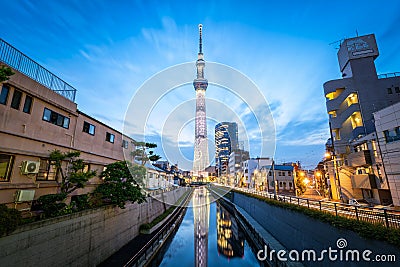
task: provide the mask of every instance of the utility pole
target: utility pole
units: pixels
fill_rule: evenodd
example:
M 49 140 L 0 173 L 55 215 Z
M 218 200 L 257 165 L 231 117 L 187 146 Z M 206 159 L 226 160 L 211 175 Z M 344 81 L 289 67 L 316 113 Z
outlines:
M 274 160 L 273 158 L 272 160 L 272 167 L 271 165 L 272 173 L 273 180 L 274 190 L 274 199 L 277 199 L 277 189 L 276 191 L 277 183 L 275 175 Z
M 339 198 L 342 203 L 343 201 L 342 192 L 341 187 L 339 174 L 338 170 L 337 163 L 336 151 L 335 151 L 333 135 L 332 131 L 331 122 L 329 122 L 329 126 L 331 139 L 332 145 L 332 152 L 333 168 L 334 177 L 335 181 L 335 185 L 337 186 L 337 190 L 339 194 Z

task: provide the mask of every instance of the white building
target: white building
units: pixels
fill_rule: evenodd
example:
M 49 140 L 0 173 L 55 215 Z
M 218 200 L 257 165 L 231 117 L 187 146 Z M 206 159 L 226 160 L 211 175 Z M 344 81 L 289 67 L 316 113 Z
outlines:
M 272 165 L 272 159 L 268 158 L 252 158 L 242 162 L 242 168 L 243 178 L 242 182 L 244 186 L 251 188 L 254 188 L 255 182 L 255 175 L 257 175 L 257 173 L 261 171 L 261 167 L 263 166 Z
M 389 186 L 394 206 L 400 206 L 400 102 L 374 113 L 375 124 L 378 140 L 378 144 L 380 148 L 383 161 L 383 165 L 389 184 Z

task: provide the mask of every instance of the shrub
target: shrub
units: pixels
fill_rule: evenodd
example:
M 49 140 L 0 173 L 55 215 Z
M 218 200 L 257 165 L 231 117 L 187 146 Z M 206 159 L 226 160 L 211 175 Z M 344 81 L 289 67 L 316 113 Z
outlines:
M 36 204 L 36 208 L 40 210 L 43 210 L 44 215 L 46 218 L 59 216 L 62 215 L 67 214 L 72 212 L 72 210 L 63 202 L 66 200 L 67 194 L 63 193 L 58 193 L 60 194 L 52 194 L 44 195 L 38 198 Z
M 79 211 L 91 208 L 92 206 L 89 202 L 89 197 L 87 194 L 84 194 L 80 195 L 76 195 L 71 197 L 71 205 L 73 210 L 75 211 Z
M 3 236 L 4 234 L 8 234 L 14 231 L 21 222 L 22 220 L 21 215 L 19 211 L 15 209 L 9 208 L 5 205 L 4 204 L 0 204 L 0 236 Z

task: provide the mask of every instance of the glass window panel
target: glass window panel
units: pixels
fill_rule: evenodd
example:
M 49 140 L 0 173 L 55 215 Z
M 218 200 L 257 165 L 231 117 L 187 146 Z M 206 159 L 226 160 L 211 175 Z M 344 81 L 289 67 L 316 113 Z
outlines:
M 57 114 L 57 120 L 56 125 L 61 126 L 63 126 L 64 120 L 64 116 L 63 116 L 59 114 Z
M 70 119 L 68 117 L 64 117 L 63 127 L 67 129 L 69 128 Z
M 52 111 L 46 108 L 44 109 L 43 120 L 48 121 L 50 121 L 50 118 Z
M 14 90 L 13 96 L 12 98 L 11 107 L 15 109 L 19 109 L 22 96 L 22 92 L 18 90 Z
M 89 129 L 89 134 L 94 135 L 95 133 L 95 126 L 90 124 Z
M 31 96 L 27 95 L 26 95 L 24 104 L 23 108 L 23 112 L 30 114 L 31 113 L 31 109 L 33 98 Z
M 0 104 L 2 104 L 6 105 L 8 97 L 9 89 L 9 87 L 5 85 L 3 85 L 2 88 L 0 95 Z
M 13 160 L 13 156 L 4 154 L 0 154 L 0 182 L 5 182 L 9 181 L 12 167 Z

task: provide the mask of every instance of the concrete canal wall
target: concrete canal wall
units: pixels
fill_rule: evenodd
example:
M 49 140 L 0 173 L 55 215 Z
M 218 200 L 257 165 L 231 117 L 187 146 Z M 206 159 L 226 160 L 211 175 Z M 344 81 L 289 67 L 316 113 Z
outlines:
M 0 238 L 0 266 L 95 266 L 110 256 L 139 234 L 140 225 L 151 221 L 164 212 L 164 206 L 161 194 L 152 197 L 148 197 L 147 202 L 140 204 L 128 204 L 124 210 L 117 207 L 105 207 L 92 210 L 88 210 L 60 217 L 42 221 L 22 226 L 10 235 Z M 180 188 L 164 193 L 165 203 L 175 203 L 189 188 Z
M 340 250 L 337 245 L 338 239 L 343 238 L 347 241 L 347 245 L 341 249 L 344 253 L 348 250 L 359 250 L 361 259 L 361 253 L 365 250 L 371 250 L 372 254 L 368 257 L 373 258 L 378 254 L 392 254 L 396 255 L 396 262 L 389 263 L 365 262 L 333 261 L 325 260 L 329 257 L 326 253 L 324 262 L 311 262 L 303 263 L 307 266 L 390 266 L 396 266 L 400 260 L 400 253 L 399 249 L 385 242 L 369 239 L 364 239 L 352 231 L 339 229 L 328 224 L 317 220 L 300 213 L 271 205 L 257 199 L 235 192 L 233 196 L 233 202 L 237 205 L 242 208 L 279 241 L 288 251 L 293 250 L 299 251 L 312 249 L 316 251 L 318 258 L 322 250 L 331 248 L 335 250 Z

